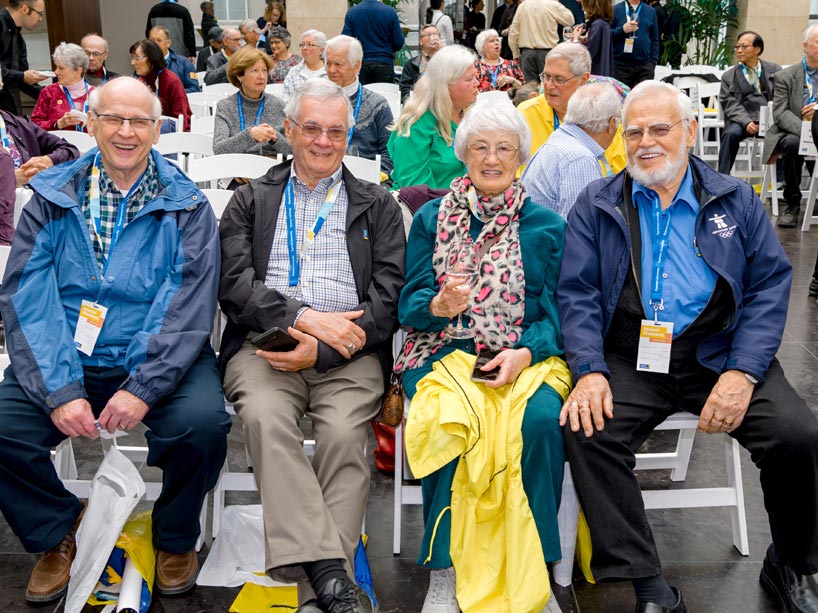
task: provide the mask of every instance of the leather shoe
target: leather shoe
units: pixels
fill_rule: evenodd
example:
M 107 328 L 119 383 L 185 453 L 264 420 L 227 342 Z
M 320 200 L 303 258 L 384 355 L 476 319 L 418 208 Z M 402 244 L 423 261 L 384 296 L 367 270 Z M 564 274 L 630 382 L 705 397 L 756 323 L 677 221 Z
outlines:
M 809 286 L 809 295 L 812 296 L 818 296 L 818 279 L 813 278 L 810 283 Z
M 792 570 L 780 557 L 772 544 L 768 548 L 760 575 L 760 583 L 777 599 L 781 610 L 787 613 L 810 612 L 818 611 L 818 575 L 801 575 Z
M 676 603 L 671 607 L 666 607 L 653 602 L 643 601 L 637 601 L 636 613 L 686 613 L 686 609 L 683 600 L 681 592 L 679 589 L 671 586 L 671 589 L 676 596 Z
M 779 218 L 777 223 L 778 227 L 787 228 L 797 227 L 796 226 L 798 222 L 799 208 L 790 208 L 788 207 Z
M 318 599 L 319 608 L 326 613 L 374 613 L 374 606 L 368 595 L 347 577 L 342 577 L 330 580 L 322 589 Z
M 178 554 L 157 550 L 156 559 L 156 588 L 161 595 L 177 595 L 182 594 L 190 590 L 195 586 L 199 565 L 198 559 L 194 549 L 184 553 Z
M 70 575 L 70 569 L 76 554 L 76 548 L 75 535 L 85 511 L 85 502 L 83 508 L 69 531 L 57 546 L 44 552 L 33 569 L 26 589 L 26 600 L 33 603 L 46 603 L 58 599 L 67 591 Z

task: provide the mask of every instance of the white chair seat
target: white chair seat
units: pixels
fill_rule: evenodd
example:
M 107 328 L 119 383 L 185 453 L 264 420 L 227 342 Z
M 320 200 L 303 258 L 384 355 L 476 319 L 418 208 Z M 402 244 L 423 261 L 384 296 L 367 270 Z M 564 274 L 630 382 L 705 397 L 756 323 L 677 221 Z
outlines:
M 214 183 L 220 179 L 231 179 L 235 177 L 240 177 L 252 179 L 262 176 L 272 167 L 281 162 L 281 156 L 273 158 L 251 154 L 222 154 L 191 160 L 188 166 L 188 175 L 192 181 L 199 184 L 208 183 Z
M 220 220 L 227 205 L 232 197 L 234 192 L 232 190 L 212 189 L 205 189 L 201 190 L 203 194 L 208 200 L 217 219 Z
M 85 132 L 79 132 L 75 130 L 55 130 L 50 133 L 63 139 L 75 146 L 80 152 L 82 154 L 96 146 L 96 142 L 95 139 Z
M 343 159 L 343 163 L 352 174 L 356 178 L 372 182 L 378 184 L 380 183 L 381 165 L 381 157 L 378 153 L 373 160 L 356 156 L 345 155 Z

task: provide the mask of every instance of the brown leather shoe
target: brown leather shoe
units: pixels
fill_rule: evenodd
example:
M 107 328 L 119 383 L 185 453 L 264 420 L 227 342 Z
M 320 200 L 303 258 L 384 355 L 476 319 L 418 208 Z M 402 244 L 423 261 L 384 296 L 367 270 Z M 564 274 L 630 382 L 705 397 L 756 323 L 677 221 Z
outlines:
M 199 565 L 195 550 L 191 550 L 185 553 L 177 554 L 157 550 L 156 559 L 156 587 L 161 595 L 176 595 L 185 593 L 195 586 Z
M 33 603 L 46 603 L 58 599 L 66 592 L 69 582 L 71 566 L 76 554 L 75 534 L 85 511 L 85 505 L 83 501 L 83 507 L 73 526 L 57 546 L 43 553 L 32 571 L 26 590 L 26 600 Z

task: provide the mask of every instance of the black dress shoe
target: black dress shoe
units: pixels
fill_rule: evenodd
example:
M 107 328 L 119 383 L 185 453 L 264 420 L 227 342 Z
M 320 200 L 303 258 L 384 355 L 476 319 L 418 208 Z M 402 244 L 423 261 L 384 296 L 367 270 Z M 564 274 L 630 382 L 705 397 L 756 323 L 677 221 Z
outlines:
M 813 613 L 818 610 L 818 575 L 801 575 L 793 571 L 780 557 L 771 543 L 767 551 L 760 575 L 760 582 L 777 600 L 782 611 L 789 613 Z
M 342 577 L 330 580 L 322 589 L 318 599 L 318 604 L 321 610 L 327 613 L 376 613 L 372 602 L 367 593 L 346 577 Z
M 810 283 L 809 286 L 809 295 L 812 296 L 818 296 L 818 279 L 813 278 Z
M 653 602 L 641 601 L 637 601 L 636 613 L 686 613 L 686 610 L 680 590 L 671 586 L 671 589 L 676 596 L 676 601 L 672 607 L 666 607 Z
M 785 228 L 789 228 L 796 227 L 798 222 L 799 208 L 792 208 L 788 207 L 779 218 L 777 224 L 780 227 Z

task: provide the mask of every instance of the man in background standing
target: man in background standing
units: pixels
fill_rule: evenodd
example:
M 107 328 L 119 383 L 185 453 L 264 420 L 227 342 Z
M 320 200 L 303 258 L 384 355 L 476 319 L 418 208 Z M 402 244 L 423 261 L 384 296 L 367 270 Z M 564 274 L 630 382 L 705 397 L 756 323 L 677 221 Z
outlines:
M 642 81 L 653 79 L 655 68 L 659 60 L 659 26 L 656 14 L 653 8 L 640 0 L 628 0 L 615 6 L 611 34 L 613 50 L 614 77 L 632 88 Z
M 394 83 L 394 71 L 395 53 L 403 47 L 405 41 L 396 11 L 392 8 L 383 4 L 381 0 L 363 0 L 359 4 L 350 8 L 346 15 L 342 34 L 358 39 L 362 46 L 364 54 L 359 78 L 362 84 L 381 82 Z
M 24 92 L 36 100 L 42 88 L 37 83 L 50 77 L 29 69 L 26 44 L 21 34 L 21 28 L 31 31 L 37 27 L 44 16 L 45 6 L 44 0 L 8 0 L 8 5 L 0 11 L 0 65 L 3 87 L 0 91 L 0 109 L 18 115 L 22 114 L 20 91 Z
M 509 29 L 508 40 L 514 58 L 519 60 L 527 83 L 538 80 L 548 52 L 560 42 L 557 33 L 557 25 L 574 26 L 573 12 L 555 0 L 527 0 L 519 5 Z
M 195 33 L 193 21 L 187 8 L 178 4 L 176 0 L 163 0 L 152 7 L 149 13 L 145 30 L 145 37 L 149 38 L 151 28 L 160 25 L 166 27 L 169 31 L 173 49 L 176 54 L 189 59 L 193 63 L 196 57 Z
M 206 48 L 212 39 L 211 40 L 210 32 L 212 28 L 218 26 L 218 21 L 215 15 L 215 11 L 214 2 L 206 1 L 200 4 L 200 8 L 202 12 L 201 27 L 201 32 Z

